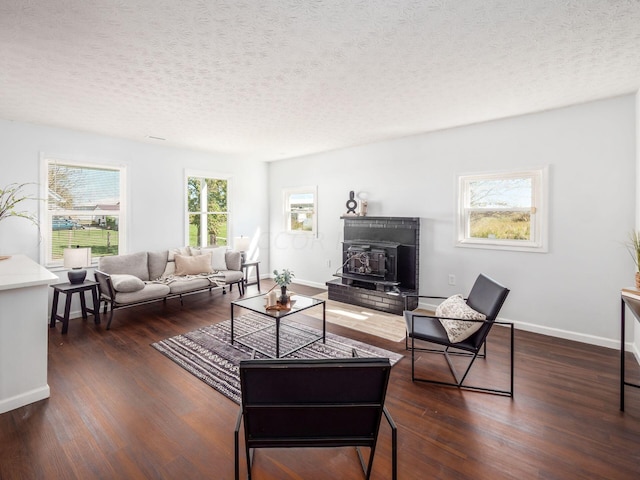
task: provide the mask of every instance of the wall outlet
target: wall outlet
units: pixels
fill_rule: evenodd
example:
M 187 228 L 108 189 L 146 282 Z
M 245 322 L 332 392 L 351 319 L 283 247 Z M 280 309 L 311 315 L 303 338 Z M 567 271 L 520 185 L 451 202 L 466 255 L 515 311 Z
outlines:
M 448 284 L 451 286 L 455 286 L 456 284 L 456 276 L 453 274 L 449 274 L 448 277 Z
M 330 259 L 326 261 L 326 265 L 327 267 L 331 267 L 331 261 Z

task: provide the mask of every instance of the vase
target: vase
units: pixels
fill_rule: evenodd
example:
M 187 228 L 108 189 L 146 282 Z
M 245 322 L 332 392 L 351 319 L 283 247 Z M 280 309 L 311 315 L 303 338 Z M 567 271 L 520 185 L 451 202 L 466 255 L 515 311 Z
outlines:
M 279 301 L 282 305 L 286 305 L 288 301 L 287 292 L 287 287 L 285 286 L 281 286 L 281 296 Z
M 636 289 L 640 290 L 640 272 L 636 272 L 635 277 L 635 283 Z

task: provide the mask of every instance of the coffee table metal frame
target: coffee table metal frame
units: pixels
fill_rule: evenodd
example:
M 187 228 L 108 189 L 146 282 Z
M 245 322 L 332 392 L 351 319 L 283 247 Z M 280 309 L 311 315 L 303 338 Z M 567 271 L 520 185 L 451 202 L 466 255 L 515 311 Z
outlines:
M 239 299 L 231 302 L 231 344 L 236 342 L 263 354 L 271 358 L 281 358 L 301 349 L 321 339 L 326 344 L 326 304 L 325 300 L 299 295 L 293 295 L 291 298 L 293 307 L 289 310 L 266 310 L 265 299 L 263 295 L 260 295 L 252 297 Z M 313 338 L 309 341 L 290 350 L 280 354 L 280 320 L 290 315 L 301 312 L 319 305 L 322 305 L 322 335 Z M 275 320 L 276 336 L 276 356 L 274 357 L 269 353 L 259 349 L 243 340 L 245 338 L 272 327 L 272 325 L 268 325 L 239 336 L 234 334 L 234 307 L 243 308 Z M 286 327 L 303 331 L 289 324 Z M 303 332 L 308 334 L 308 330 Z

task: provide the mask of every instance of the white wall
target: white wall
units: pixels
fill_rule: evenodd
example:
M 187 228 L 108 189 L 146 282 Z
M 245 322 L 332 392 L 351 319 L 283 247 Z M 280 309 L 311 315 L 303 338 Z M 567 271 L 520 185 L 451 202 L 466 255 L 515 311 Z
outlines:
M 270 165 L 271 265 L 275 268 L 291 268 L 299 281 L 324 286 L 340 263 L 341 219 L 350 190 L 369 192 L 369 216 L 414 216 L 421 217 L 420 292 L 443 295 L 468 292 L 478 273 L 486 273 L 508 286 L 512 291 L 500 316 L 517 322 L 519 328 L 614 347 L 619 337 L 619 289 L 633 282 L 634 267 L 623 245 L 635 220 L 636 102 L 633 94 L 556 110 L 426 134 L 274 163 Z M 456 195 L 455 182 L 456 174 L 533 167 L 550 165 L 550 248 L 547 254 L 454 248 Z M 317 238 L 288 235 L 283 231 L 282 208 L 282 188 L 318 184 L 319 209 L 319 234 Z M 448 273 L 456 274 L 457 286 L 447 285 Z
M 128 214 L 127 223 L 128 237 L 126 247 L 128 252 L 164 249 L 184 245 L 184 169 L 232 175 L 230 204 L 232 221 L 230 235 L 261 235 L 259 245 L 263 257 L 267 258 L 268 246 L 267 229 L 268 209 L 265 200 L 267 196 L 267 166 L 264 162 L 242 161 L 221 154 L 217 155 L 191 150 L 167 147 L 57 128 L 0 120 L 0 185 L 4 186 L 10 183 L 39 182 L 41 153 L 55 155 L 59 158 L 81 160 L 126 166 Z M 0 254 L 23 253 L 39 263 L 40 244 L 37 228 L 24 219 L 11 218 L 0 223 Z M 38 202 L 29 202 L 26 207 L 37 213 Z M 66 278 L 66 272 L 58 272 L 60 278 Z M 34 186 L 32 193 L 38 195 L 38 187 Z

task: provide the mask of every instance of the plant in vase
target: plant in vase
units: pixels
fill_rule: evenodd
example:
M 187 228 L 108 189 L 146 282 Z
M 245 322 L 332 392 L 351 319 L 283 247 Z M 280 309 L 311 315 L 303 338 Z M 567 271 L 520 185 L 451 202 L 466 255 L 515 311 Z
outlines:
M 27 211 L 16 210 L 17 206 L 23 201 L 27 200 L 38 199 L 35 197 L 24 193 L 23 190 L 29 184 L 25 183 L 21 184 L 14 183 L 6 186 L 7 187 L 0 188 L 0 221 L 10 217 L 17 217 L 24 218 L 32 222 L 34 225 L 39 226 L 37 217 L 33 214 Z M 10 258 L 8 256 L 1 256 L 0 259 Z
M 275 283 L 281 288 L 281 296 L 279 301 L 282 305 L 287 303 L 287 286 L 291 283 L 294 273 L 287 269 L 283 269 L 280 273 L 277 269 L 273 271 Z
M 629 240 L 626 245 L 629 252 L 633 259 L 636 266 L 635 280 L 636 288 L 640 290 L 640 232 L 634 231 L 630 233 Z
M 37 199 L 36 197 L 23 193 L 23 189 L 29 184 L 18 184 L 14 183 L 0 189 L 0 221 L 12 216 L 24 218 L 30 221 L 36 225 L 38 225 L 38 221 L 35 215 L 27 211 L 19 211 L 15 209 L 22 201 L 33 199 Z

